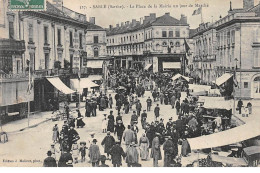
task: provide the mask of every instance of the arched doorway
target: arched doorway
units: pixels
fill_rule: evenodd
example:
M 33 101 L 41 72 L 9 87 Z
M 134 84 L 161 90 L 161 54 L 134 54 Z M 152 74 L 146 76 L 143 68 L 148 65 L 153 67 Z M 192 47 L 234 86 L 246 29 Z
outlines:
M 251 89 L 252 87 L 251 94 L 252 98 L 260 98 L 260 74 L 255 77 L 253 79 L 251 85 L 252 83 Z

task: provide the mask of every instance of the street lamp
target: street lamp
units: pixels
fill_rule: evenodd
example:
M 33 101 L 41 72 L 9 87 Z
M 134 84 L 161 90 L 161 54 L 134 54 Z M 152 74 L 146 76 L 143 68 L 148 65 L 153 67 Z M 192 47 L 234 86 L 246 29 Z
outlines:
M 235 102 L 236 93 L 235 90 L 235 86 L 233 83 L 233 93 L 234 99 L 233 97 L 234 101 L 233 109 L 233 113 L 234 115 L 236 111 L 235 107 L 236 109 Z M 236 62 L 236 66 L 234 70 L 233 78 L 233 82 L 237 81 L 236 80 L 236 76 L 237 64 L 238 59 L 236 58 L 233 60 Z

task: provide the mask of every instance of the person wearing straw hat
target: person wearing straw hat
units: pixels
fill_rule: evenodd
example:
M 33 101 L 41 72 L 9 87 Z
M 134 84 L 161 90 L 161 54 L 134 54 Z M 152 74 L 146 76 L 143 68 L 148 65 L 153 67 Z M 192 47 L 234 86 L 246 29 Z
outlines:
M 122 164 L 122 157 L 124 157 L 125 159 L 126 155 L 123 149 L 120 145 L 121 141 L 120 140 L 116 140 L 116 144 L 110 149 L 109 153 L 110 153 L 113 166 L 114 167 L 120 167 Z
M 97 143 L 97 140 L 95 139 L 93 139 L 92 144 L 89 148 L 89 153 L 88 155 L 90 159 L 91 164 L 92 162 L 92 167 L 97 167 L 98 165 L 98 164 L 100 157 L 100 153 L 99 146 L 95 143 Z
M 128 167 L 132 167 L 136 164 L 138 164 L 139 160 L 139 156 L 138 152 L 136 148 L 135 142 L 132 142 L 128 148 L 127 147 L 126 154 L 126 162 Z

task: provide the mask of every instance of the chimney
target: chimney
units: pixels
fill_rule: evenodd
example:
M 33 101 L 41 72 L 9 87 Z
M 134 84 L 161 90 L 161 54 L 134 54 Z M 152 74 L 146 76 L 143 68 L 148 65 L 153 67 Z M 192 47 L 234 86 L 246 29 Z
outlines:
M 187 24 L 187 16 L 186 16 L 182 14 L 181 15 L 180 22 L 186 24 Z
M 125 26 L 124 25 L 124 22 L 121 22 L 121 27 Z
M 168 12 L 166 13 L 165 14 L 165 15 L 170 16 L 170 13 Z
M 150 13 L 150 18 L 151 22 L 155 21 L 156 19 L 156 13 Z
M 149 22 L 150 18 L 150 16 L 145 16 L 143 23 L 145 24 Z
M 136 26 L 136 19 L 132 19 L 132 26 Z
M 112 30 L 113 26 L 111 25 L 109 25 L 109 30 Z
M 232 2 L 230 0 L 230 10 L 228 11 L 232 11 L 233 10 L 232 7 Z
M 52 4 L 57 8 L 62 11 L 63 11 L 63 0 L 52 0 Z
M 243 0 L 243 9 L 247 10 L 253 7 L 254 7 L 254 0 Z
M 116 24 L 116 27 L 119 28 L 119 24 Z
M 95 24 L 95 17 L 90 17 L 89 20 L 90 23 Z
M 140 20 L 140 24 L 143 24 L 143 17 L 141 17 Z

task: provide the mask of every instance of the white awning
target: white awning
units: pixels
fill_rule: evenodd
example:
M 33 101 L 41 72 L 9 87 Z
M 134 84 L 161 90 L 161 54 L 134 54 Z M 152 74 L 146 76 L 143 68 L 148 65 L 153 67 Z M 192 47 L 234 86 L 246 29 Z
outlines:
M 48 81 L 56 88 L 60 91 L 65 94 L 71 94 L 75 92 L 76 91 L 74 91 L 66 86 L 60 79 L 59 77 L 54 77 L 52 78 L 47 78 Z
M 211 88 L 211 86 L 205 85 L 199 85 L 193 84 L 189 84 L 189 90 L 192 92 L 205 92 L 203 91 L 209 92 L 209 91 Z
M 220 77 L 216 79 L 216 85 L 220 86 L 221 85 L 233 76 L 233 74 L 227 73 L 224 74 Z
M 209 92 L 209 94 L 214 95 L 219 95 L 220 97 L 221 94 L 219 89 L 210 89 Z
M 163 69 L 180 69 L 181 67 L 181 63 L 179 62 L 163 62 Z
M 153 64 L 147 64 L 144 69 L 144 70 L 148 70 L 152 65 Z
M 248 165 L 243 158 L 226 157 L 217 155 L 212 154 L 214 155 L 211 155 L 212 161 L 224 163 L 228 164 L 232 164 L 234 166 L 246 166 Z
M 204 103 L 203 107 L 207 109 L 224 109 L 228 110 L 232 109 L 233 105 L 233 100 L 219 100 L 209 99 Z
M 98 87 L 100 86 L 96 84 L 89 79 L 87 78 L 81 78 L 80 81 L 80 83 L 78 79 L 70 79 L 70 85 L 72 89 L 73 87 L 73 89 L 78 91 L 82 93 L 83 89 L 83 88 L 87 88 L 89 89 L 97 87 Z
M 259 122 L 257 121 L 251 121 L 246 124 L 234 128 L 209 135 L 192 138 L 187 139 L 190 145 L 192 151 L 193 150 L 203 149 L 217 147 L 228 145 L 246 140 L 259 136 L 260 134 Z
M 213 97 L 203 96 L 199 96 L 198 102 L 202 103 L 206 102 L 204 103 L 209 102 L 211 101 L 212 102 L 225 101 L 224 97 Z
M 92 81 L 98 80 L 102 80 L 103 79 L 102 75 L 89 75 L 88 78 L 89 79 Z
M 173 82 L 174 81 L 179 78 L 181 77 L 187 81 L 189 82 L 189 77 L 186 77 L 180 74 L 176 74 L 176 75 L 172 77 Z
M 88 61 L 87 63 L 87 67 L 90 68 L 102 68 L 103 64 L 103 60 L 95 60 L 91 61 Z

